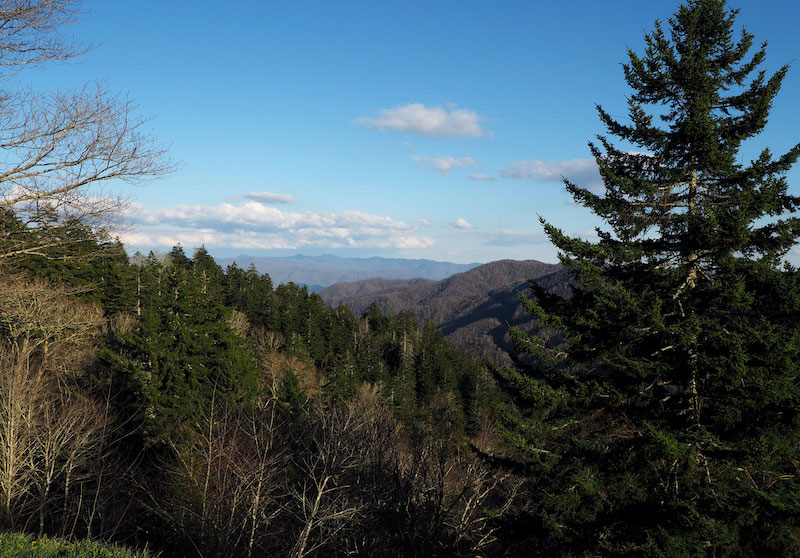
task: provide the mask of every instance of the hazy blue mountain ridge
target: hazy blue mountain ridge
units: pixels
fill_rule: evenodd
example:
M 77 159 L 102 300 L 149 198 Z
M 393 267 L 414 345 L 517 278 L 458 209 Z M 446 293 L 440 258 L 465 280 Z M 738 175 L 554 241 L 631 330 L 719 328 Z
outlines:
M 348 258 L 330 255 L 317 256 L 259 257 L 241 255 L 233 258 L 217 258 L 217 262 L 224 267 L 235 262 L 240 268 L 246 268 L 252 263 L 260 273 L 268 273 L 275 284 L 292 282 L 305 285 L 326 287 L 341 282 L 352 282 L 373 278 L 396 279 L 408 279 L 423 278 L 433 280 L 439 280 L 478 267 L 480 263 L 459 264 L 420 259 L 383 258 L 379 257 L 363 258 Z

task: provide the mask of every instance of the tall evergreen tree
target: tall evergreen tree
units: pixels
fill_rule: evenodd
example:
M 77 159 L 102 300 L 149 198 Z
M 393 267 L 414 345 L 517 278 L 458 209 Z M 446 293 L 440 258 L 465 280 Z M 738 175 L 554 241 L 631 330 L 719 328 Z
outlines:
M 519 412 L 505 412 L 504 434 L 527 458 L 541 504 L 536 513 L 542 553 L 668 556 L 800 554 L 800 389 L 800 283 L 797 269 L 782 262 L 800 234 L 800 219 L 786 215 L 800 208 L 800 198 L 789 195 L 785 174 L 800 154 L 800 144 L 776 159 L 767 149 L 747 165 L 739 163 L 741 143 L 761 132 L 787 70 L 785 66 L 769 77 L 762 69 L 766 44 L 749 56 L 754 37 L 745 31 L 734 37 L 735 10 L 727 9 L 724 0 L 691 0 L 680 7 L 665 30 L 659 21 L 645 37 L 646 49 L 641 56 L 630 50 L 623 74 L 633 91 L 628 100 L 630 122 L 621 123 L 598 105 L 601 121 L 620 146 L 603 135 L 591 147 L 606 187 L 602 196 L 567 181 L 568 192 L 607 223 L 596 244 L 569 236 L 545 221 L 543 226 L 575 280 L 571 298 L 550 295 L 532 282 L 535 301 L 524 300 L 543 324 L 562 332 L 548 340 L 513 332 L 520 347 L 540 359 L 533 369 L 506 369 L 500 373 L 517 400 Z

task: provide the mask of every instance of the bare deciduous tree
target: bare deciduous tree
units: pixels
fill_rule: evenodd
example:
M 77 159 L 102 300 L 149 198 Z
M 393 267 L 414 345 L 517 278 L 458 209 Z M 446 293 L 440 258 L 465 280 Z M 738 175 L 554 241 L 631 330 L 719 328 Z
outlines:
M 103 185 L 115 180 L 135 182 L 167 173 L 175 167 L 166 157 L 166 150 L 144 130 L 145 120 L 135 115 L 136 108 L 130 100 L 108 92 L 103 85 L 89 85 L 76 89 L 45 93 L 33 91 L 10 78 L 23 68 L 75 57 L 83 53 L 84 49 L 61 34 L 62 25 L 73 21 L 78 12 L 76 0 L 11 0 L 0 6 L 0 264 L 12 262 L 21 256 L 34 254 L 47 257 L 65 258 L 64 247 L 87 241 L 87 235 L 75 234 L 75 228 L 82 228 L 104 239 L 118 221 L 125 204 L 122 197 L 105 192 Z
M 0 509 L 4 523 L 14 526 L 24 517 L 28 523 L 36 516 L 40 531 L 44 528 L 45 508 L 55 482 L 87 461 L 87 456 L 98 441 L 96 434 L 102 423 L 102 417 L 92 402 L 66 386 L 76 371 L 89 357 L 92 340 L 102 322 L 102 312 L 98 307 L 70 299 L 68 290 L 43 281 L 10 277 L 0 280 Z
M 58 481 L 64 485 L 63 498 L 65 503 L 69 500 L 71 487 L 76 483 L 76 472 L 97 456 L 102 440 L 100 433 L 103 428 L 105 417 L 94 401 L 61 386 L 52 386 L 55 390 L 50 395 L 50 400 L 39 409 L 39 421 L 35 426 L 34 453 L 36 461 L 33 471 L 38 494 L 38 533 L 45 532 L 45 512 L 52 503 L 54 489 Z
M 248 318 L 244 313 L 237 310 L 232 310 L 227 320 L 228 324 L 233 332 L 240 337 L 245 337 L 250 328 L 250 324 Z
M 294 462 L 300 474 L 299 482 L 290 491 L 301 527 L 290 554 L 291 558 L 301 558 L 336 540 L 339 533 L 363 511 L 356 501 L 349 494 L 353 489 L 348 483 L 357 476 L 358 469 L 363 465 L 359 459 L 359 445 L 352 442 L 369 422 L 370 417 L 357 413 L 354 404 L 341 409 L 320 410 L 314 414 L 316 435 L 310 440 L 310 447 L 295 457 Z
M 271 522 L 281 510 L 282 488 L 285 483 L 285 449 L 280 441 L 275 399 L 265 402 L 258 410 L 238 408 L 229 401 L 215 397 L 194 424 L 182 430 L 180 438 L 170 441 L 174 457 L 164 465 L 166 488 L 158 493 L 148 492 L 150 508 L 169 523 L 176 531 L 181 540 L 212 555 L 234 555 L 245 556 L 262 555 L 266 551 L 263 541 L 273 539 Z

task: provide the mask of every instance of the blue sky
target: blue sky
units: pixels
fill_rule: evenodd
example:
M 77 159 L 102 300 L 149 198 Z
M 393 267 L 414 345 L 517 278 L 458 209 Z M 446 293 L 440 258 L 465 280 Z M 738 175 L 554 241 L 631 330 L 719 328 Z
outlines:
M 644 34 L 657 18 L 667 19 L 678 7 L 674 1 L 468 2 L 318 2 L 139 0 L 135 4 L 104 0 L 89 0 L 81 22 L 70 27 L 74 36 L 97 47 L 80 60 L 33 76 L 31 80 L 61 87 L 97 80 L 134 98 L 154 135 L 171 147 L 171 156 L 182 164 L 177 172 L 141 187 L 119 186 L 135 200 L 130 216 L 136 227 L 122 238 L 135 249 L 167 249 L 177 241 L 189 248 L 202 244 L 217 256 L 315 254 L 425 258 L 458 262 L 484 262 L 503 258 L 556 260 L 537 220 L 538 213 L 573 234 L 588 234 L 597 223 L 585 209 L 571 205 L 558 177 L 563 174 L 590 187 L 597 180 L 586 144 L 602 129 L 593 107 L 598 102 L 613 114 L 624 116 L 626 88 L 620 66 L 628 46 L 641 53 Z M 800 57 L 796 26 L 800 18 L 800 3 L 780 0 L 730 1 L 741 12 L 736 22 L 769 43 L 766 69 L 773 70 Z M 742 152 L 747 159 L 767 144 L 778 154 L 800 140 L 800 68 L 796 64 L 786 79 L 765 133 Z M 789 176 L 793 192 L 800 195 L 800 171 L 793 169 Z

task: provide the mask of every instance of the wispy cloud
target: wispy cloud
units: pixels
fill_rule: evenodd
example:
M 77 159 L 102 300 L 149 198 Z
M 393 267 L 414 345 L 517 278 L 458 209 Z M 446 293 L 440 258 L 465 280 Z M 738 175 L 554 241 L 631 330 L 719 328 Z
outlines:
M 293 203 L 295 199 L 294 195 L 288 194 L 281 194 L 269 192 L 253 192 L 244 194 L 244 198 L 251 200 L 268 204 L 288 204 Z
M 486 239 L 486 244 L 492 246 L 515 246 L 537 244 L 547 241 L 546 237 L 540 233 L 528 231 L 519 231 L 511 230 L 507 228 L 494 231 L 487 235 Z
M 584 229 L 574 233 L 575 236 L 579 237 L 584 240 L 593 242 L 598 241 L 599 237 L 596 229 Z
M 413 103 L 393 108 L 383 108 L 378 111 L 379 115 L 375 117 L 358 117 L 354 122 L 372 129 L 383 131 L 397 131 L 438 138 L 457 137 L 480 137 L 484 135 L 484 131 L 481 126 L 482 117 L 473 111 L 464 109 L 437 107 L 428 107 L 420 103 Z
M 458 229 L 467 230 L 472 229 L 475 227 L 463 218 L 459 218 L 454 222 L 453 226 Z
M 449 155 L 438 155 L 437 157 L 421 156 L 413 156 L 413 159 L 418 163 L 420 167 L 428 167 L 432 168 L 441 174 L 446 175 L 450 173 L 453 167 L 463 168 L 468 167 L 477 168 L 478 165 L 476 161 L 470 157 L 463 157 L 459 159 Z
M 371 248 L 393 248 L 401 250 L 427 248 L 436 244 L 433 239 L 417 234 L 417 227 L 390 218 L 354 210 L 341 211 L 337 213 L 319 212 L 302 213 L 283 211 L 256 201 L 247 201 L 239 204 L 223 203 L 216 205 L 177 205 L 170 207 L 147 207 L 136 204 L 128 214 L 137 230 L 122 236 L 123 242 L 142 247 L 169 247 L 179 242 L 184 245 L 250 249 L 301 249 L 305 247 L 343 248 L 348 247 Z
M 584 159 L 575 159 L 563 161 L 542 161 L 534 159 L 514 162 L 508 167 L 499 171 L 504 178 L 522 180 L 531 180 L 539 182 L 561 182 L 564 177 L 577 185 L 596 191 L 602 188 L 602 181 L 595 161 L 592 157 Z
M 496 181 L 496 178 L 484 174 L 476 173 L 472 173 L 468 176 L 471 180 L 480 181 Z

